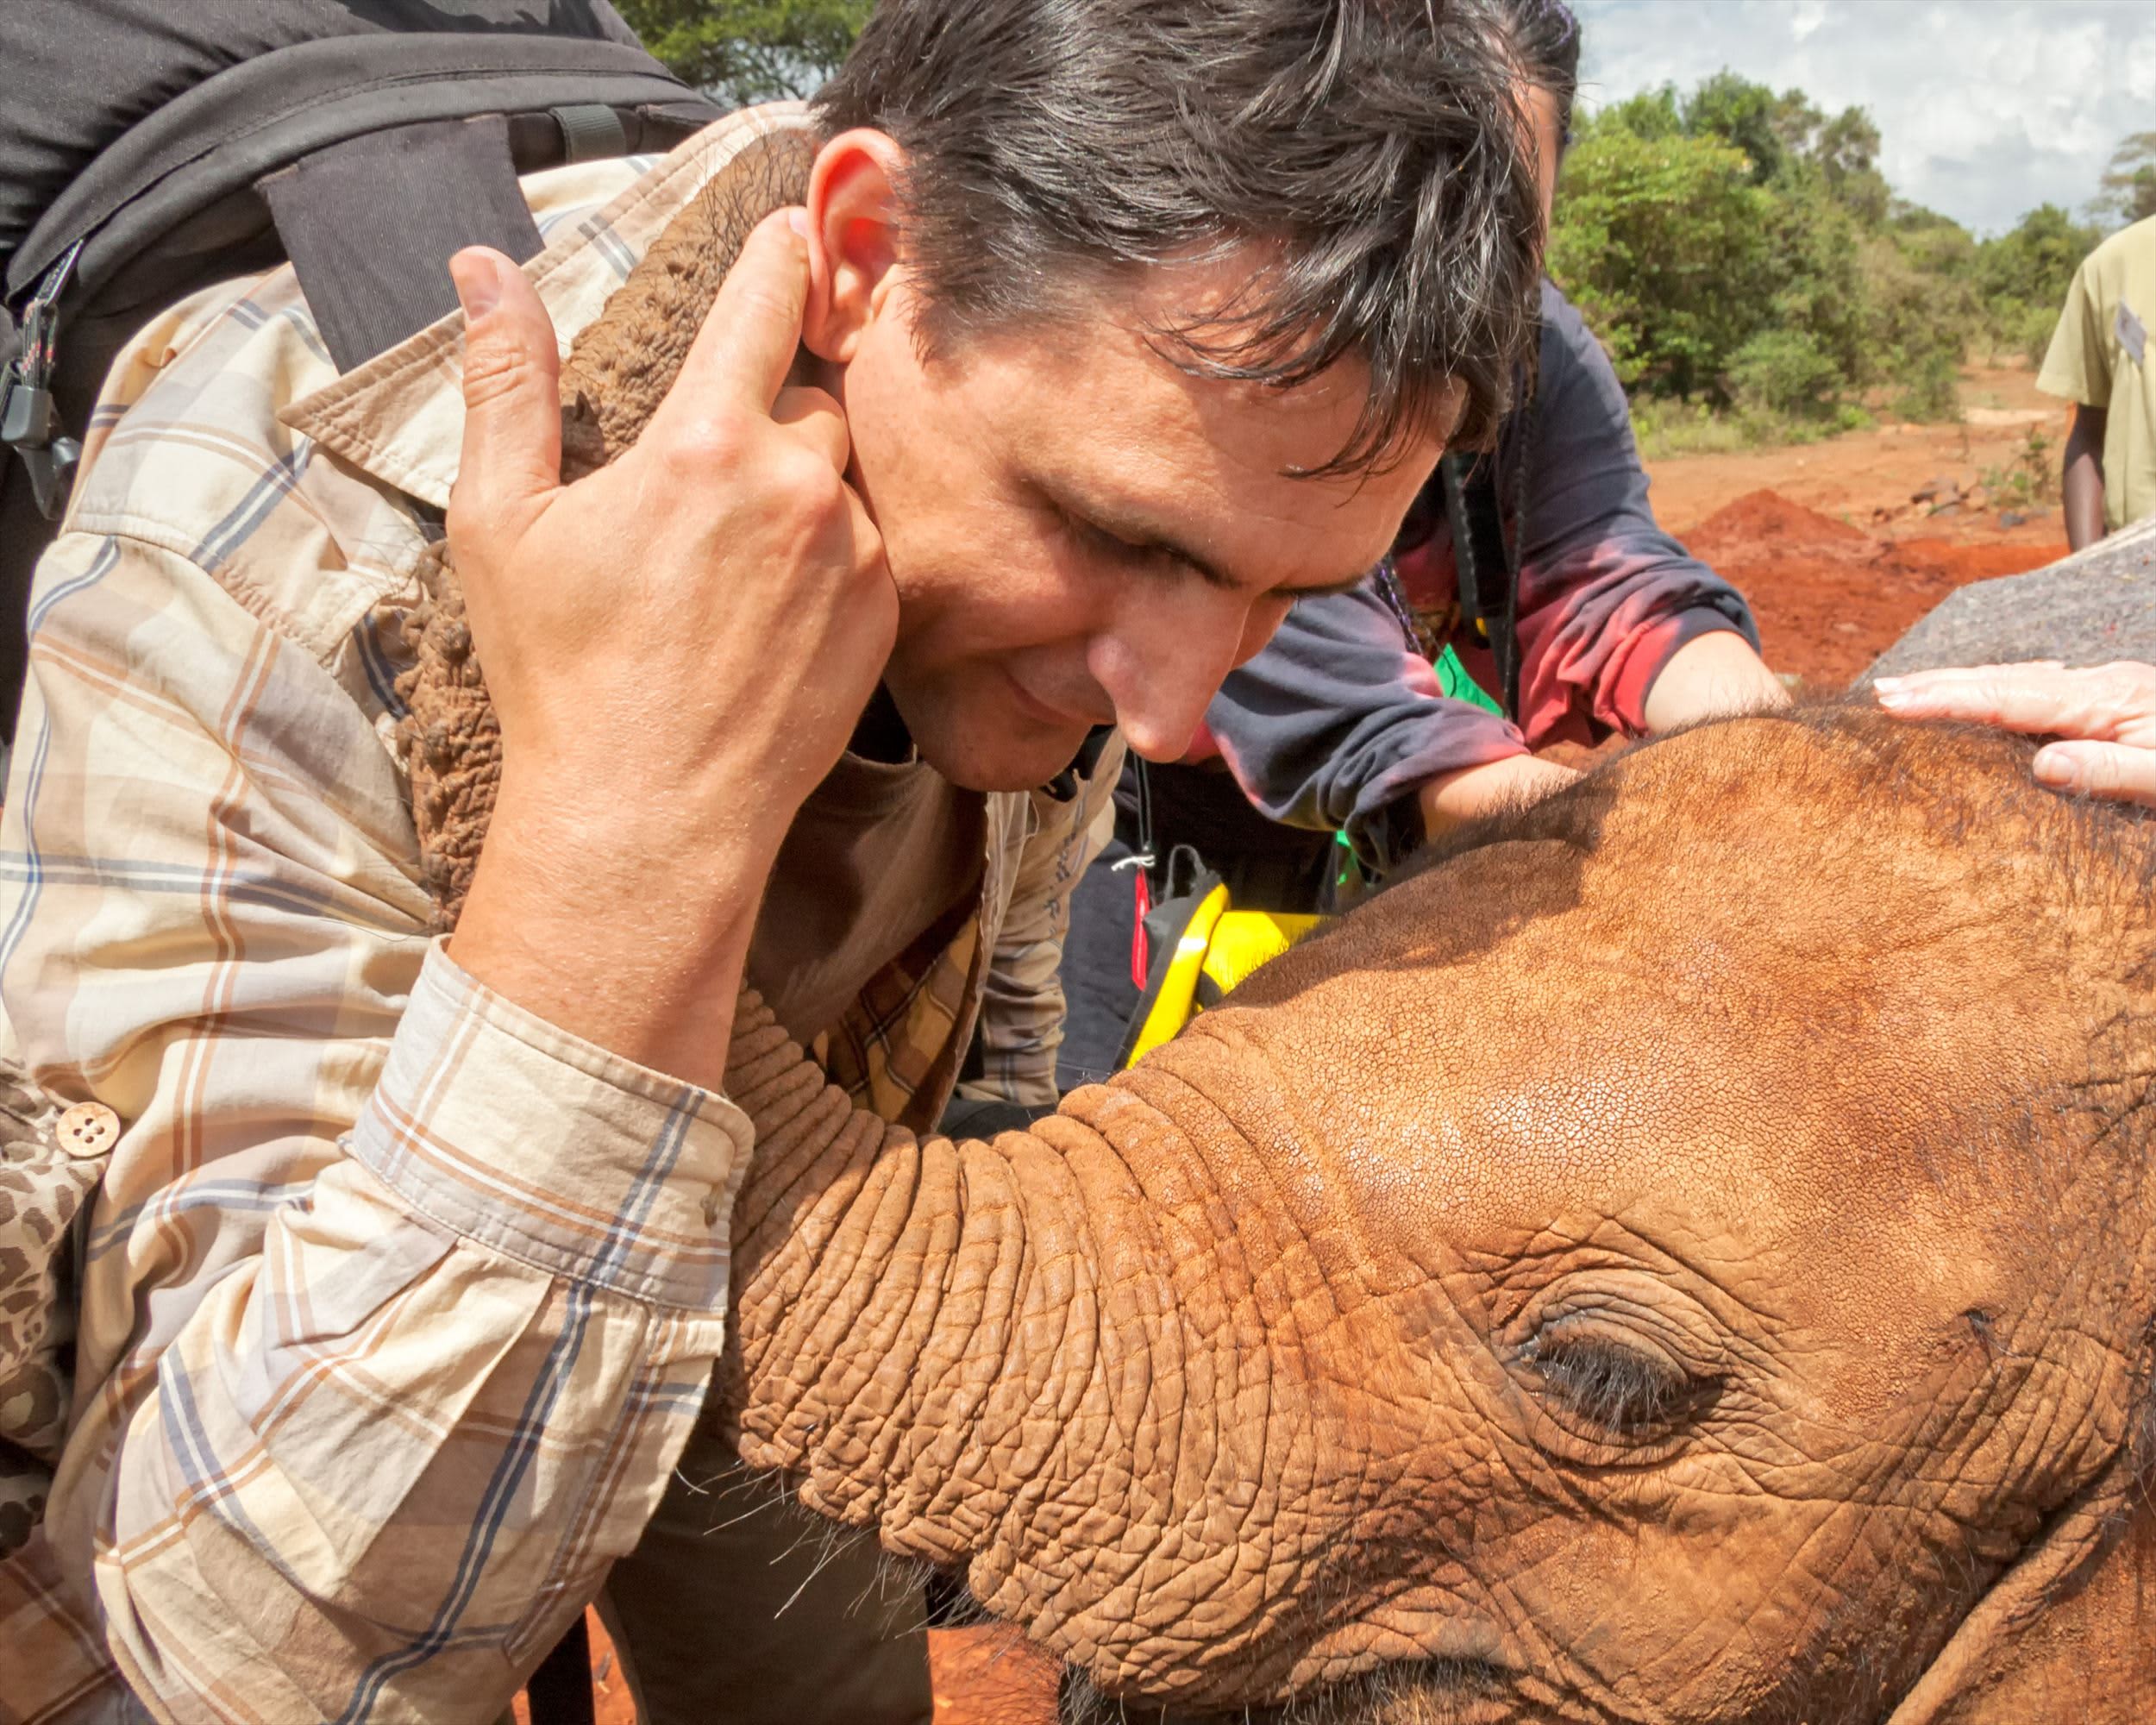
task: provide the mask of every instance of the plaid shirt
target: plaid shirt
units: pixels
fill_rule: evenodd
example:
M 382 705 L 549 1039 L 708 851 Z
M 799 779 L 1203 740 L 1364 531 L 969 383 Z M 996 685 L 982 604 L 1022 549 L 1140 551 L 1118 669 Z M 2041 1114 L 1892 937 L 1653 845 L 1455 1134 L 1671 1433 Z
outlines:
M 151 324 L 117 362 L 94 421 L 66 529 L 41 567 L 31 609 L 31 672 L 0 831 L 0 994 L 34 1076 L 64 1103 L 101 1102 L 122 1126 L 85 1237 L 74 1417 L 42 1529 L 0 1570 L 0 1722 L 140 1717 L 118 1675 L 161 1720 L 490 1720 L 642 1529 L 699 1410 L 724 1333 L 730 1210 L 753 1136 L 732 1103 L 571 1038 L 479 985 L 432 942 L 406 787 L 391 748 L 402 632 L 424 542 L 411 502 L 444 505 L 461 446 L 461 322 L 454 317 L 340 378 L 289 269 L 201 294 Z M 825 1051 L 842 1082 L 891 1117 L 933 1118 L 950 1093 L 994 969 L 989 1077 L 1019 1100 L 1051 1099 L 1060 925 L 1113 759 L 1075 796 L 992 795 L 981 902 L 948 946 L 904 956 L 868 988 Z M 589 322 L 666 222 L 764 128 L 804 122 L 784 107 L 730 116 L 661 160 L 565 166 L 525 182 L 547 248 L 527 267 L 565 341 Z

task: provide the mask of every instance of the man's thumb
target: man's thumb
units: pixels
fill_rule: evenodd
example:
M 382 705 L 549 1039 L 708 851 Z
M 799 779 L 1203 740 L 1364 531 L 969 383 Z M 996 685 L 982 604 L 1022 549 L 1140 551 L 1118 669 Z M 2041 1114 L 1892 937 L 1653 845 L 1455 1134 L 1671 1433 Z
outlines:
M 467 321 L 463 378 L 465 417 L 455 513 L 485 534 L 502 526 L 517 531 L 522 518 L 560 486 L 559 359 L 555 333 L 548 310 L 521 271 L 505 255 L 476 246 L 456 254 L 448 265 Z

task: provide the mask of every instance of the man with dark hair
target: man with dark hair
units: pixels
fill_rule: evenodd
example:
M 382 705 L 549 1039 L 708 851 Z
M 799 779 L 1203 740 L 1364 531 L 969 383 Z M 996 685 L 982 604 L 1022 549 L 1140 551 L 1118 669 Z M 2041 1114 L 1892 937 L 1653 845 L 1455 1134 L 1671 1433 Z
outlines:
M 1720 712 L 1780 704 L 1787 696 L 1758 656 L 1757 630 L 1743 598 L 1664 531 L 1654 518 L 1623 392 L 1602 349 L 1557 285 L 1541 281 L 1535 356 L 1491 451 L 1447 463 L 1425 486 L 1389 555 L 1363 588 L 1298 602 L 1266 648 L 1225 680 L 1190 761 L 1161 769 L 1127 767 L 1117 794 L 1116 834 L 1074 898 L 1075 930 L 1063 958 L 1069 1023 L 1058 1063 L 1065 1088 L 1107 1076 L 1128 1045 L 1149 960 L 1160 964 L 1163 942 L 1139 932 L 1140 909 L 1173 890 L 1178 852 L 1193 852 L 1225 882 L 1237 907 L 1294 915 L 1326 910 L 1401 863 L 1428 838 L 1477 815 L 1557 789 L 1576 775 L 1530 750 L 1669 729 Z M 1490 30 L 1514 69 L 1548 222 L 1576 96 L 1581 27 L 1564 0 L 1468 0 L 1446 12 L 1446 28 Z
M 571 166 L 524 183 L 548 245 L 525 269 L 482 251 L 454 260 L 463 312 L 339 377 L 288 270 L 195 296 L 146 330 L 116 367 L 31 612 L 31 671 L 1 837 L 16 886 L 0 942 L 0 993 L 31 1071 L 111 1157 L 85 1237 L 76 1419 L 30 1566 L 42 1590 L 10 1603 L 0 1695 L 32 1719 L 110 1717 L 122 1678 L 163 1720 L 486 1719 L 639 1540 L 691 1440 L 724 1337 L 730 1216 L 751 1133 L 719 1088 L 736 988 L 745 975 L 856 1099 L 897 1120 L 932 1124 L 980 1026 L 988 1086 L 1025 1101 L 1052 1096 L 1056 945 L 1085 829 L 1120 752 L 1180 756 L 1217 686 L 1303 593 L 1351 582 L 1382 554 L 1443 446 L 1493 426 L 1532 304 L 1535 185 L 1501 54 L 1428 6 L 1219 0 L 891 0 L 820 105 L 736 115 L 659 162 Z M 451 947 L 437 941 L 396 732 L 408 633 L 442 508 L 503 749 L 493 822 Z M 768 1717 L 707 1675 L 755 1638 L 697 1573 L 743 1562 L 688 1465 L 660 1521 L 676 1543 L 617 1604 L 627 1642 L 669 1685 L 652 1718 Z M 589 329 L 611 342 L 623 387 L 686 355 L 639 439 L 609 466 L 563 486 L 557 354 Z M 828 1643 L 804 1687 L 832 1718 L 919 1717 Z M 620 304 L 655 304 L 703 258 L 734 260 L 712 309 L 617 326 L 602 309 L 653 248 Z

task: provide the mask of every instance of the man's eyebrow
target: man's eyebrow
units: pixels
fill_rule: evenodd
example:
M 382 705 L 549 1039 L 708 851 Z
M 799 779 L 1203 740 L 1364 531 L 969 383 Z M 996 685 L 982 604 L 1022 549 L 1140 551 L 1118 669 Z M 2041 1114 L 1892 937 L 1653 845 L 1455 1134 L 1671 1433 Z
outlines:
M 1138 516 L 1122 512 L 1114 504 L 1077 498 L 1050 480 L 1044 478 L 1037 481 L 1043 493 L 1061 511 L 1141 553 L 1167 557 L 1187 566 L 1209 585 L 1228 591 L 1242 591 L 1244 585 L 1206 554 L 1181 539 L 1170 529 Z M 1370 570 L 1364 568 L 1329 582 L 1273 588 L 1269 592 L 1291 595 L 1296 599 L 1325 597 L 1354 590 L 1368 579 Z

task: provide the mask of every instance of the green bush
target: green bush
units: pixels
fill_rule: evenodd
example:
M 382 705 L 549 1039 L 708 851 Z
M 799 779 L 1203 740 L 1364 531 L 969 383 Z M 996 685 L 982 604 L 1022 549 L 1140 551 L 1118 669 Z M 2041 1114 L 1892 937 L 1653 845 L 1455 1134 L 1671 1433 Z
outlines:
M 1901 419 L 1919 422 L 1957 421 L 1962 417 L 1959 397 L 1959 356 L 1951 351 L 1935 348 L 1904 356 L 1896 355 L 1892 375 L 1901 389 L 1893 404 L 1893 412 Z
M 1797 329 L 1768 329 L 1752 336 L 1734 354 L 1728 368 L 1733 395 L 1740 406 L 1798 419 L 1823 420 L 1833 416 L 1845 380 L 1842 367 L 1806 331 Z
M 1889 392 L 1896 417 L 1921 422 L 1959 418 L 1958 374 L 1972 336 L 1983 323 L 1983 311 L 1969 281 L 1956 271 L 1973 256 L 1973 248 L 1948 242 L 1934 229 L 1902 229 L 1865 237 L 1858 253 L 1865 282 L 1865 326 L 1858 376 L 1865 386 Z
M 2011 231 L 1977 248 L 1976 273 L 1978 289 L 1988 304 L 2049 305 L 2055 310 L 2062 302 L 2077 267 L 2103 236 L 2100 229 L 2076 223 L 2059 206 L 2046 204 L 2029 212 Z
M 1751 163 L 1741 151 L 1714 140 L 1672 136 L 1642 138 L 1614 123 L 1592 125 L 1568 154 L 1560 219 L 1554 226 L 1549 253 L 1551 273 L 1570 290 L 1607 348 L 1624 384 L 1687 398 L 1703 387 L 1714 389 L 1726 359 L 1753 333 L 1770 291 L 1771 195 L 1751 182 Z
M 2059 320 L 2061 305 L 2021 306 L 2002 326 L 2009 349 L 2033 367 L 2040 367 L 2047 353 Z
M 1958 418 L 1959 367 L 1974 347 L 2040 361 L 2072 273 L 2099 235 L 2053 205 L 2034 210 L 2009 233 L 1980 242 L 1953 221 L 1896 198 L 1876 167 L 1880 134 L 1861 109 L 1828 117 L 1797 90 L 1779 92 L 1724 72 L 1685 95 L 1667 85 L 1605 108 L 1585 122 L 1565 166 L 1551 241 L 1550 267 L 1603 341 L 1633 400 L 1641 441 L 1658 448 L 1732 447 L 1767 436 L 1819 436 L 1871 399 L 1906 419 Z M 1711 434 L 1693 408 L 1698 404 L 1731 423 Z M 1650 409 L 1657 398 L 1685 404 L 1682 411 Z
M 1719 411 L 1703 399 L 1687 404 L 1670 398 L 1643 396 L 1633 400 L 1632 416 L 1633 433 L 1643 457 L 1651 461 L 1678 455 L 1734 452 L 1760 448 L 1804 444 L 1850 431 L 1869 429 L 1876 421 L 1859 405 L 1845 400 L 1823 417 L 1796 417 L 1748 405 Z

